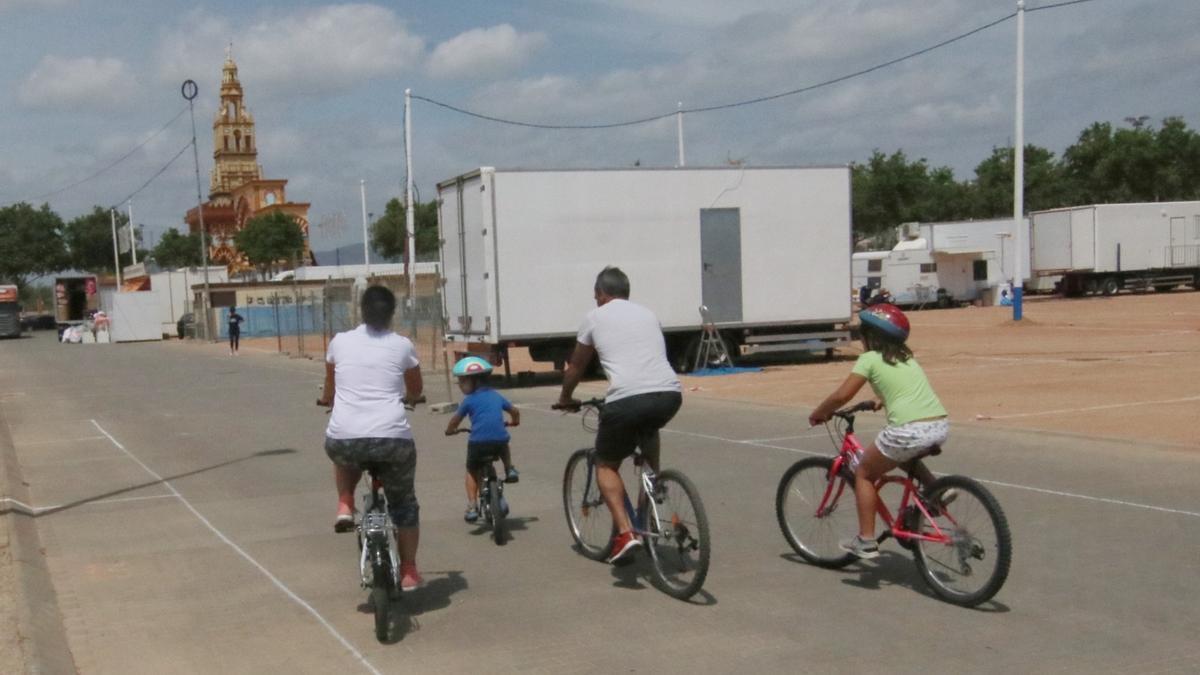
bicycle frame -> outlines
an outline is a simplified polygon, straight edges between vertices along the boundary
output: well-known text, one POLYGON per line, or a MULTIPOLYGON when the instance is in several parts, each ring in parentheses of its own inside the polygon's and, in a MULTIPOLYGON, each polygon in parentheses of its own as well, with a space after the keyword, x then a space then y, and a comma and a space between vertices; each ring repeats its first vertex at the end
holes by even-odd
POLYGON ((394 586, 399 588, 399 571, 400 567, 396 547, 389 542, 393 527, 387 508, 382 482, 372 475, 365 474, 365 480, 369 486, 369 490, 363 497, 364 506, 362 518, 358 526, 360 545, 360 572, 362 587, 369 588, 373 586, 374 578, 370 557, 372 550, 382 538, 389 555, 394 586))
MULTIPOLYGON (((935 531, 930 535, 906 529, 902 520, 894 517, 881 496, 876 501, 876 511, 888 529, 887 533, 899 540, 926 541, 946 544, 951 542, 951 537, 942 530, 922 500, 917 498, 918 491, 911 476, 900 476, 888 473, 874 482, 876 491, 880 496, 883 486, 894 483, 903 485, 904 490, 897 511, 900 515, 915 507, 919 510, 935 531)), ((851 425, 844 434, 838 456, 834 459, 828 484, 817 509, 817 516, 821 517, 829 512, 831 504, 837 504, 845 490, 846 480, 838 481, 837 477, 843 467, 848 468, 852 465, 851 458, 863 452, 863 447, 854 433, 851 420, 851 425)), ((949 521, 954 522, 948 514, 943 514, 949 521)))

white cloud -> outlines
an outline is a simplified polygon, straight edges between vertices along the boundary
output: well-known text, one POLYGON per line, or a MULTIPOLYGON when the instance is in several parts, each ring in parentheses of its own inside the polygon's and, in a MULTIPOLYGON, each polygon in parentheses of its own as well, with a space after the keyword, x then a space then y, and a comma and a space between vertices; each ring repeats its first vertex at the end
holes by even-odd
POLYGON ((97 58, 93 57, 65 58, 50 55, 43 58, 18 87, 18 100, 22 105, 32 108, 74 108, 82 106, 109 108, 116 108, 128 104, 136 88, 134 78, 124 62, 115 58, 97 58))
POLYGON ((491 27, 472 29, 442 43, 435 48, 429 59, 429 71, 436 77, 481 77, 510 71, 524 64, 535 52, 546 44, 548 38, 542 33, 521 33, 508 24, 502 24, 491 27))
POLYGON ((424 55, 424 41, 408 31, 404 22, 391 9, 369 4, 348 4, 323 7, 282 16, 271 15, 243 27, 235 27, 224 19, 195 12, 180 26, 164 35, 159 43, 159 76, 167 82, 207 73, 204 77, 215 85, 218 66, 223 60, 221 51, 230 40, 240 69, 256 83, 272 91, 313 94, 348 90, 374 77, 392 76, 416 67, 424 55))

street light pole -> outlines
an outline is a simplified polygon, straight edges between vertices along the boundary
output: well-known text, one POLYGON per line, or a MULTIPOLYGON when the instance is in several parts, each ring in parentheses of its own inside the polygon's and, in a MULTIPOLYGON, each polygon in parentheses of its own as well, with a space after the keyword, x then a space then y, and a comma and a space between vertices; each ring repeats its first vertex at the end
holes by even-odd
POLYGON ((129 230, 130 244, 133 265, 137 265, 136 244, 136 231, 134 225, 134 220, 132 210, 132 198, 130 198, 127 203, 127 207, 129 219, 128 226, 129 230))
POLYGON ((1023 261, 1025 253, 1023 249, 1024 154, 1023 150, 1024 138, 1023 102, 1024 98, 1024 30, 1025 4, 1024 0, 1017 0, 1016 86, 1015 141, 1013 165, 1014 173, 1014 250, 1015 266, 1013 292, 1013 321, 1022 320, 1023 312, 1023 261))
POLYGON ((209 340, 210 336, 208 310, 210 305, 210 291, 208 269, 208 263, 207 232, 203 217, 203 202, 200 178, 193 102, 198 92, 198 88, 195 82, 189 79, 184 82, 181 88, 182 95, 188 102, 192 128, 192 143, 197 191, 197 208, 198 220, 200 225, 203 281, 204 289, 202 300, 200 316, 202 320, 196 323, 203 325, 204 339, 209 340))
POLYGON ((121 283, 120 263, 119 258, 118 240, 116 226, 115 209, 110 208, 111 223, 114 257, 114 269, 117 285, 118 292, 120 291, 121 283))

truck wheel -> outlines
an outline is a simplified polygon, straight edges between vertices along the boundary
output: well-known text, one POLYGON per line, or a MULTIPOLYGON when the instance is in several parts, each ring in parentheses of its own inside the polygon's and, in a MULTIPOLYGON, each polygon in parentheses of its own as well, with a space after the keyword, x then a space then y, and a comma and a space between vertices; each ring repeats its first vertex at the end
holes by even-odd
POLYGON ((1118 280, 1114 277, 1108 277, 1103 280, 1100 287, 1101 293, 1105 296, 1111 296, 1115 294, 1119 291, 1120 287, 1118 280))

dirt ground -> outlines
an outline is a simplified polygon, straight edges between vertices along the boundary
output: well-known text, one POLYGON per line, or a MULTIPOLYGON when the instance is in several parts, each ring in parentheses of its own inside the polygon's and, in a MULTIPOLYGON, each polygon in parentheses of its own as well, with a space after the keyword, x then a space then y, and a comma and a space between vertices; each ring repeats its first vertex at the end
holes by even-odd
MULTIPOLYGON (((1179 291, 1073 299, 1042 296, 1027 299, 1023 321, 1013 322, 1011 308, 997 307, 909 312, 913 329, 910 344, 954 422, 1152 441, 1200 448, 1200 292, 1179 291)), ((805 414, 844 379, 859 351, 849 348, 831 362, 818 359, 787 363, 765 363, 761 372, 714 377, 683 377, 688 396, 792 407, 805 414)), ((534 372, 539 385, 554 381, 550 364, 532 362, 524 350, 512 350, 512 372, 534 372)), ((437 371, 442 362, 432 335, 421 335, 417 345, 427 371, 437 371)), ((243 340, 243 347, 277 351, 276 339, 243 340)), ((315 336, 308 352, 321 358, 319 336, 315 336)))
MULTIPOLYGON (((954 422, 1146 440, 1200 447, 1200 293, 1181 292, 1072 299, 1041 297, 1026 302, 1023 321, 1013 322, 1010 308, 999 307, 909 312, 913 329, 910 344, 954 422)), ((718 377, 684 378, 691 395, 795 406, 805 411, 832 390, 848 374, 855 352, 836 362, 765 367, 764 372, 718 377)))

